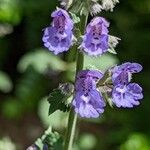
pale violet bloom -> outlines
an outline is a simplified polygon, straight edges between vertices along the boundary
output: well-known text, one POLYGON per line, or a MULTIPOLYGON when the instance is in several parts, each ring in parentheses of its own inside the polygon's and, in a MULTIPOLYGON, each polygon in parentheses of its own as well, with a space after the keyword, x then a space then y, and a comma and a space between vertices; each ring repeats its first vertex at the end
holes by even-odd
POLYGON ((140 104, 139 100, 141 100, 143 98, 142 89, 138 84, 134 83, 130 83, 126 85, 116 85, 113 89, 112 96, 112 100, 114 104, 118 107, 123 107, 132 108, 135 104, 135 106, 140 104))
POLYGON ((106 18, 100 17, 96 17, 87 25, 85 33, 83 37, 83 40, 79 48, 89 55, 94 56, 101 55, 106 52, 107 52, 108 48, 109 48, 108 43, 108 34, 109 30, 108 32, 109 23, 104 19, 106 18))
POLYGON ((131 83, 131 77, 133 73, 137 73, 141 71, 142 70, 142 66, 141 65, 137 63, 132 63, 128 62, 118 66, 114 67, 114 69, 112 71, 112 77, 113 87, 114 85, 112 92, 112 102, 118 107, 126 107, 130 108, 134 106, 134 105, 138 105, 140 104, 139 100, 143 98, 142 89, 137 83, 131 83))
POLYGON ((51 15, 53 19, 52 25, 48 27, 44 30, 44 34, 42 39, 44 43, 45 48, 46 47, 56 55, 62 52, 67 51, 68 51, 71 46, 73 42, 73 35, 72 31, 73 27, 73 22, 70 17, 68 13, 64 10, 59 8, 56 8, 58 9, 51 14, 51 15))
POLYGON ((130 82, 131 80, 132 75, 133 73, 137 73, 141 71, 142 70, 142 66, 140 64, 136 63, 133 63, 127 62, 121 65, 117 66, 115 66, 112 70, 112 80, 114 85, 121 84, 126 84, 130 82))
POLYGON ((76 79, 75 88, 75 93, 73 103, 74 109, 75 107, 75 112, 79 114, 81 117, 92 118, 96 118, 100 116, 104 111, 105 103, 101 94, 97 89, 96 86, 96 81, 101 78, 102 78, 103 74, 101 72, 94 70, 83 70, 79 72, 76 79))

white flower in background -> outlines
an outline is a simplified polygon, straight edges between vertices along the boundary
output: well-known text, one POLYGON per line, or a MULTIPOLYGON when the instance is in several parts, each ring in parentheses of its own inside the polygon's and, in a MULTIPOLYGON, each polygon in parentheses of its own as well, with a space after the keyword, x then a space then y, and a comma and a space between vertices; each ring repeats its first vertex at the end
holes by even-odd
POLYGON ((90 11, 91 15, 95 15, 100 12, 101 12, 102 8, 102 7, 99 3, 95 2, 91 7, 90 11))
POLYGON ((107 10, 113 11, 114 6, 115 8, 116 3, 119 3, 119 0, 102 0, 102 8, 107 11, 109 11, 107 10))
POLYGON ((68 1, 69 0, 58 0, 60 1, 62 6, 66 6, 66 5, 68 1))
POLYGON ((74 0, 59 0, 61 3, 60 4, 67 9, 72 5, 73 1, 74 0))

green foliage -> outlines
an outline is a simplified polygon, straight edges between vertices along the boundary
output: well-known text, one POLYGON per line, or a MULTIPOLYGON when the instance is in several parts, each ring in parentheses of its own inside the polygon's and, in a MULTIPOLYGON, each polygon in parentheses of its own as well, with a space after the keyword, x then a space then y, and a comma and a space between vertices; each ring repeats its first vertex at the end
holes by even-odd
POLYGON ((49 106, 49 102, 47 101, 47 97, 45 97, 41 99, 38 105, 38 115, 41 121, 45 127, 52 126, 54 128, 61 129, 66 127, 67 123, 67 118, 68 114, 61 111, 56 111, 52 114, 49 116, 48 117, 49 106))
POLYGON ((13 86, 13 85, 11 80, 7 74, 1 71, 0 72, 0 91, 5 92, 3 93, 7 93, 11 91, 13 86))
POLYGON ((50 115, 56 111, 56 110, 60 110, 64 112, 69 111, 69 107, 70 108, 68 104, 67 103, 68 96, 62 93, 60 89, 56 89, 54 90, 50 93, 50 94, 48 98, 48 101, 50 105, 49 110, 49 115, 50 115))
POLYGON ((87 133, 88 134, 82 134, 79 140, 79 146, 81 150, 90 150, 94 148, 96 144, 97 140, 95 136, 91 134, 87 133))
POLYGON ((32 68, 34 67, 29 66, 28 68, 20 79, 18 80, 14 90, 14 96, 6 97, 4 102, 1 107, 3 115, 7 118, 16 119, 21 118, 24 113, 24 112, 31 111, 36 108, 38 102, 43 96, 47 92, 46 89, 48 87, 47 83, 48 83, 44 76, 40 74, 36 71, 32 68), (42 84, 44 86, 38 86, 42 84))
POLYGON ((23 104, 22 106, 19 100, 20 99, 13 98, 9 98, 3 103, 2 108, 2 113, 6 118, 13 119, 17 119, 21 117, 22 116, 23 108, 23 104))
POLYGON ((120 150, 150 150, 150 142, 149 144, 150 140, 144 135, 139 133, 135 133, 131 135, 130 135, 128 139, 125 143, 121 145, 120 150))
POLYGON ((5 22, 6 22, 14 24, 18 24, 20 22, 21 18, 21 9, 20 4, 18 0, 0 0, 0 21, 5 22))
POLYGON ((17 149, 15 144, 13 143, 9 137, 2 137, 4 138, 0 139, 0 150, 16 150, 17 149))
POLYGON ((53 132, 51 128, 52 127, 49 127, 42 136, 41 138, 37 139, 38 140, 34 143, 39 147, 39 150, 43 150, 44 147, 47 147, 48 149, 49 150, 63 150, 63 144, 62 146, 63 142, 62 138, 57 132, 53 132))
POLYGON ((88 67, 95 69, 103 70, 103 71, 117 64, 118 62, 118 60, 116 56, 109 54, 105 54, 99 57, 92 57, 85 55, 84 64, 84 68, 90 68, 88 67), (89 65, 90 63, 90 67, 89 65))
POLYGON ((62 71, 66 69, 67 64, 58 57, 49 52, 48 50, 44 49, 37 49, 33 51, 28 53, 22 57, 18 65, 18 69, 20 72, 24 72, 30 65, 37 71, 40 73, 45 73, 46 70, 49 69, 60 71, 62 71))
POLYGON ((25 105, 24 109, 27 109, 28 107, 28 110, 35 108, 36 104, 40 98, 41 97, 46 93, 46 88, 48 87, 47 83, 48 83, 45 77, 39 73, 31 66, 29 66, 24 74, 23 74, 22 78, 19 79, 16 85, 15 92, 16 97, 21 100, 21 103, 25 105), (42 85, 44 86, 41 86, 42 85))

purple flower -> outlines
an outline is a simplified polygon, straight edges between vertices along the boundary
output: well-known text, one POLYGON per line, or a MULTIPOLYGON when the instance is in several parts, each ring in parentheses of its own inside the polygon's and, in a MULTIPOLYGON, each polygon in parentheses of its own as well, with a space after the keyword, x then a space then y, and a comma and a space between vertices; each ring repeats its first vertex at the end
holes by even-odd
POLYGON ((135 105, 139 105, 139 100, 143 98, 142 89, 138 84, 134 83, 130 83, 132 74, 140 72, 142 70, 142 66, 141 65, 137 63, 132 63, 128 62, 118 66, 114 67, 112 70, 112 79, 114 86, 112 93, 113 103, 118 107, 126 107, 130 108, 134 106, 135 105))
POLYGON ((130 82, 131 80, 132 73, 137 73, 141 71, 142 70, 142 66, 141 65, 137 63, 132 63, 128 62, 126 63, 125 63, 119 66, 114 67, 112 71, 112 80, 114 85, 122 84, 126 84, 130 82))
POLYGON ((131 108, 135 105, 139 105, 140 104, 139 100, 143 98, 142 89, 138 84, 134 83, 130 83, 127 85, 117 85, 113 88, 112 97, 113 99, 112 100, 114 104, 118 107, 126 107, 131 108))
POLYGON ((108 30, 109 24, 104 18, 100 17, 95 17, 88 25, 86 28, 86 31, 84 36, 83 37, 83 41, 80 46, 79 48, 80 48, 86 53, 89 55, 91 55, 95 56, 100 55, 104 53, 108 50, 108 30))
POLYGON ((71 45, 72 45, 73 37, 72 28, 73 30, 73 22, 70 17, 68 13, 64 10, 59 8, 57 8, 57 10, 52 13, 51 16, 53 17, 53 21, 51 26, 47 27, 44 31, 44 34, 42 39, 44 43, 45 48, 46 47, 56 55, 59 53, 66 51, 68 51, 71 45))
POLYGON ((96 81, 101 78, 102 78, 103 74, 101 72, 93 70, 84 70, 79 72, 76 79, 75 90, 75 94, 73 102, 73 106, 75 107, 75 112, 79 114, 81 117, 92 118, 90 117, 95 118, 99 117, 100 114, 104 112, 104 109, 105 103, 103 99, 101 94, 97 90, 96 85, 96 81))

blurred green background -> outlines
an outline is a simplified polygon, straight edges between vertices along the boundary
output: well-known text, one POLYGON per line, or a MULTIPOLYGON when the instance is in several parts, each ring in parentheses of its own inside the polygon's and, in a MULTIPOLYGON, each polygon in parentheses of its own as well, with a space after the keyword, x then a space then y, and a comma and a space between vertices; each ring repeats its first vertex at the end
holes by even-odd
MULTIPOLYGON (((0 0, 0 150, 23 150, 33 143, 37 138, 41 136, 45 129, 51 124, 56 130, 63 134, 66 123, 67 114, 58 111, 48 117, 48 102, 46 101, 46 97, 52 89, 57 87, 59 83, 68 80, 73 82, 74 76, 74 62, 66 62, 66 54, 63 54, 56 57, 49 52, 44 48, 41 40, 42 36, 42 30, 51 23, 50 13, 60 4, 57 0, 0 0)), ((99 58, 94 59, 86 57, 85 60, 85 67, 94 65, 103 70, 112 65, 126 61, 137 62, 141 63, 144 67, 143 72, 134 76, 133 80, 139 83, 144 88, 144 98, 142 101, 140 106, 132 109, 111 109, 107 107, 102 117, 95 120, 84 120, 79 118, 77 134, 80 137, 76 139, 74 150, 146 150, 150 150, 150 111, 149 107, 150 105, 149 96, 150 89, 148 85, 150 85, 150 79, 149 60, 150 54, 148 51, 150 40, 150 0, 120 0, 120 2, 115 8, 113 13, 107 12, 102 13, 111 23, 110 30, 110 34, 120 37, 122 39, 117 49, 118 55, 106 54, 99 58)))

